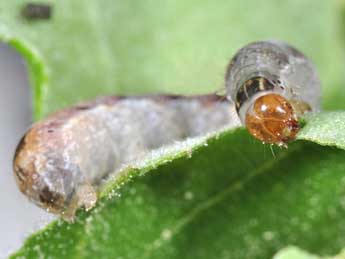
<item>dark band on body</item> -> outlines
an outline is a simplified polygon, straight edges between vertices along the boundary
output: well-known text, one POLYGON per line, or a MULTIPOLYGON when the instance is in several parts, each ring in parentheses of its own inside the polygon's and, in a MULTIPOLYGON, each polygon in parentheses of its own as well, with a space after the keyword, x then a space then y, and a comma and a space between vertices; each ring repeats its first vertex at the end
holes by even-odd
POLYGON ((263 77, 253 77, 245 82, 239 89, 236 96, 236 109, 238 112, 240 108, 244 102, 245 102, 252 97, 252 96, 261 91, 266 91, 271 90, 275 87, 274 86, 270 81, 263 77))

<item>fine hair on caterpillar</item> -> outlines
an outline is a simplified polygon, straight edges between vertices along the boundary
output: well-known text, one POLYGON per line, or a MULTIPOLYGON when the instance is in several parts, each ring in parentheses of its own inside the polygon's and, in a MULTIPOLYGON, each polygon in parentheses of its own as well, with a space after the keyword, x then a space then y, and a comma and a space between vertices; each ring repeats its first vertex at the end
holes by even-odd
POLYGON ((194 96, 162 95, 127 97, 123 96, 103 97, 62 110, 32 125, 19 143, 14 156, 13 167, 19 188, 30 200, 39 206, 68 220, 72 220, 78 207, 92 208, 97 200, 97 192, 100 181, 114 174, 124 165, 129 165, 151 151, 184 139, 199 136, 218 131, 223 128, 232 128, 244 125, 251 135, 263 142, 283 146, 294 139, 300 127, 299 120, 305 112, 318 110, 320 101, 320 84, 314 66, 302 53, 285 43, 277 41, 263 41, 252 43, 239 50, 230 62, 225 75, 226 96, 219 96, 214 94, 194 96))

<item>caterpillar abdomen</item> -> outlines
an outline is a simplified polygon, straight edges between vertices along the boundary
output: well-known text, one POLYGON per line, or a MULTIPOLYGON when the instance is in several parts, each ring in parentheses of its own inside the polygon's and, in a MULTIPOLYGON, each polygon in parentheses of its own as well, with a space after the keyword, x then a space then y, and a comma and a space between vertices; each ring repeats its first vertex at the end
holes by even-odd
POLYGON ((97 198, 96 191, 100 181, 113 173, 123 165, 139 158, 149 151, 188 137, 192 137, 214 131, 226 126, 231 127, 239 125, 234 106, 222 97, 214 95, 188 97, 168 96, 124 97, 110 97, 100 98, 95 101, 75 106, 52 115, 46 119, 33 125, 27 132, 18 146, 14 160, 14 172, 21 191, 39 206, 68 219, 72 218, 77 208, 83 206, 90 209, 95 203, 97 198))

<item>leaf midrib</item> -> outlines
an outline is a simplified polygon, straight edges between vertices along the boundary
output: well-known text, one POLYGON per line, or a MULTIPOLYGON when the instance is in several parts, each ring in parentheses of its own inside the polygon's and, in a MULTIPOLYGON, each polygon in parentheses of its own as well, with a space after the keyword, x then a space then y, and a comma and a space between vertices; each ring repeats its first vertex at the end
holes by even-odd
POLYGON ((188 225, 199 215, 204 211, 209 209, 219 203, 229 195, 233 193, 242 189, 248 182, 252 180, 256 177, 268 172, 270 168, 274 167, 277 163, 286 158, 292 153, 297 151, 301 149, 301 145, 294 145, 284 152, 280 152, 275 158, 266 161, 259 167, 249 172, 245 178, 236 181, 228 185, 228 187, 216 193, 196 206, 188 213, 184 216, 179 219, 172 227, 166 227, 159 232, 162 233, 164 229, 168 229, 171 231, 171 235, 168 239, 161 236, 156 239, 150 244, 147 247, 143 254, 143 258, 152 258, 152 253, 156 251, 162 247, 175 236, 179 233, 188 225))

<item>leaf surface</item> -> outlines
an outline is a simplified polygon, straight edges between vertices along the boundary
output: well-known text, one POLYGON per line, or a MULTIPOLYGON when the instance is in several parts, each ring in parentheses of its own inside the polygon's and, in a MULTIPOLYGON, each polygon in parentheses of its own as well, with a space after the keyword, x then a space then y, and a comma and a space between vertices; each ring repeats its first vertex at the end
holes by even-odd
POLYGON ((274 257, 273 259, 344 259, 345 257, 345 251, 343 251, 337 255, 335 256, 330 256, 320 257, 316 255, 313 255, 297 247, 291 246, 284 248, 277 253, 274 257))

